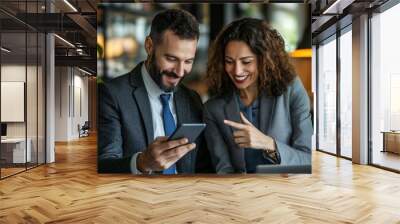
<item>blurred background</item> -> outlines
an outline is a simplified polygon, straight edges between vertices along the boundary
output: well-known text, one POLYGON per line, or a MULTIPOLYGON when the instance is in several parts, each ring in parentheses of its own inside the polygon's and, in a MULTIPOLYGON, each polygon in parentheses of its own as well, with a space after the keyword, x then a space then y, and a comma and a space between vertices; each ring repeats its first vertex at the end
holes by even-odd
POLYGON ((146 60, 146 54, 143 44, 150 30, 151 20, 157 12, 170 8, 178 8, 187 10, 196 17, 200 25, 200 37, 194 65, 191 74, 183 80, 187 86, 197 91, 202 97, 205 102, 207 98, 207 85, 203 82, 206 70, 208 48, 222 27, 234 20, 243 17, 252 17, 266 20, 281 33, 285 41, 287 51, 291 56, 291 61, 295 67, 297 72, 302 79, 309 95, 311 96, 311 31, 310 27, 311 21, 309 4, 295 3, 275 3, 271 4, 253 3, 207 4, 149 3, 99 3, 98 7, 97 16, 98 25, 97 30, 97 72, 99 80, 109 80, 129 72, 141 61, 146 60))

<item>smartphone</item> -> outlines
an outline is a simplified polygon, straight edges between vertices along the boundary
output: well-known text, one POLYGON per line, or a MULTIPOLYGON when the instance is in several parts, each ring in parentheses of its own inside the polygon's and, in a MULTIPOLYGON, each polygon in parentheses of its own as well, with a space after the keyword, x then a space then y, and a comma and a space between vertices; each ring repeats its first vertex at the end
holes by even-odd
POLYGON ((169 138, 168 140, 175 140, 183 138, 187 138, 189 143, 193 143, 201 133, 204 129, 206 126, 206 124, 202 123, 184 123, 179 126, 169 138))

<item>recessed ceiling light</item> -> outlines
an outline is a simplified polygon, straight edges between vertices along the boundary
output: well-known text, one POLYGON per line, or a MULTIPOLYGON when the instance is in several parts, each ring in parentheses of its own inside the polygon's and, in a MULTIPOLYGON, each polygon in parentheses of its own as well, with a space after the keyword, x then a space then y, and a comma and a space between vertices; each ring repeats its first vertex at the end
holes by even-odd
POLYGON ((56 34, 53 35, 68 45, 74 48, 75 48, 75 45, 74 45, 65 39, 60 36, 56 34))
POLYGON ((84 73, 90 76, 93 75, 87 71, 82 69, 78 67, 79 70, 84 73))
POLYGON ((64 0, 64 1, 73 11, 78 12, 78 10, 69 2, 67 1, 69 0, 64 0))
POLYGON ((2 47, 0 48, 2 52, 3 51, 7 53, 10 53, 12 51, 6 48, 2 47))
POLYGON ((322 14, 326 15, 329 14, 342 14, 344 9, 354 2, 356 0, 335 0, 330 6, 324 10, 322 14))

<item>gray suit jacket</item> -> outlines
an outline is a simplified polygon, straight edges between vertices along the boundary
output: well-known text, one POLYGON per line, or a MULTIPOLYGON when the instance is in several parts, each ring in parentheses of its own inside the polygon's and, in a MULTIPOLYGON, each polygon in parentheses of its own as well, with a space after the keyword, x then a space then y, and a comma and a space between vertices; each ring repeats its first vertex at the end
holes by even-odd
MULTIPOLYGON (((309 98, 299 78, 296 78, 288 87, 285 93, 278 97, 268 96, 262 93, 260 101, 260 131, 274 138, 276 142, 277 149, 279 154, 278 161, 283 165, 290 165, 311 164, 311 139, 313 131, 311 121, 309 98)), ((210 151, 212 160, 218 174, 219 173, 242 173, 246 172, 246 168, 244 156, 244 149, 239 148, 233 139, 233 128, 224 124, 223 119, 241 122, 239 106, 233 92, 231 92, 208 101, 205 105, 204 114, 204 118, 207 125, 205 133, 207 144, 210 151)))
MULTIPOLYGON (((142 62, 129 73, 119 77, 99 86, 99 116, 98 139, 98 172, 110 172, 114 173, 127 172, 131 172, 130 165, 131 157, 136 153, 145 150, 150 143, 154 140, 151 110, 147 92, 145 88, 141 73, 142 62)), ((202 105, 201 100, 197 93, 181 85, 175 93, 174 99, 177 117, 177 124, 184 123, 198 123, 202 122, 202 105)), ((193 150, 181 158, 177 163, 177 169, 178 173, 212 172, 212 167, 208 152, 205 146, 204 135, 196 140, 197 147, 193 150), (197 164, 196 160, 201 160, 197 164)))

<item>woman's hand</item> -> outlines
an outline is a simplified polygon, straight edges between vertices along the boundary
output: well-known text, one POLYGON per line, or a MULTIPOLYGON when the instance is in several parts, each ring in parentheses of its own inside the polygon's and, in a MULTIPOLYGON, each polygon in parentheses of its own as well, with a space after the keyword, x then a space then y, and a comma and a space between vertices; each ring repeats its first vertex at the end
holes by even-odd
POLYGON ((264 150, 268 153, 276 152, 276 148, 274 139, 267 135, 266 135, 260 131, 249 122, 241 112, 240 115, 243 123, 239 123, 232 121, 228 120, 224 120, 224 123, 236 129, 233 133, 235 143, 242 148, 249 148, 260 149, 264 150))

